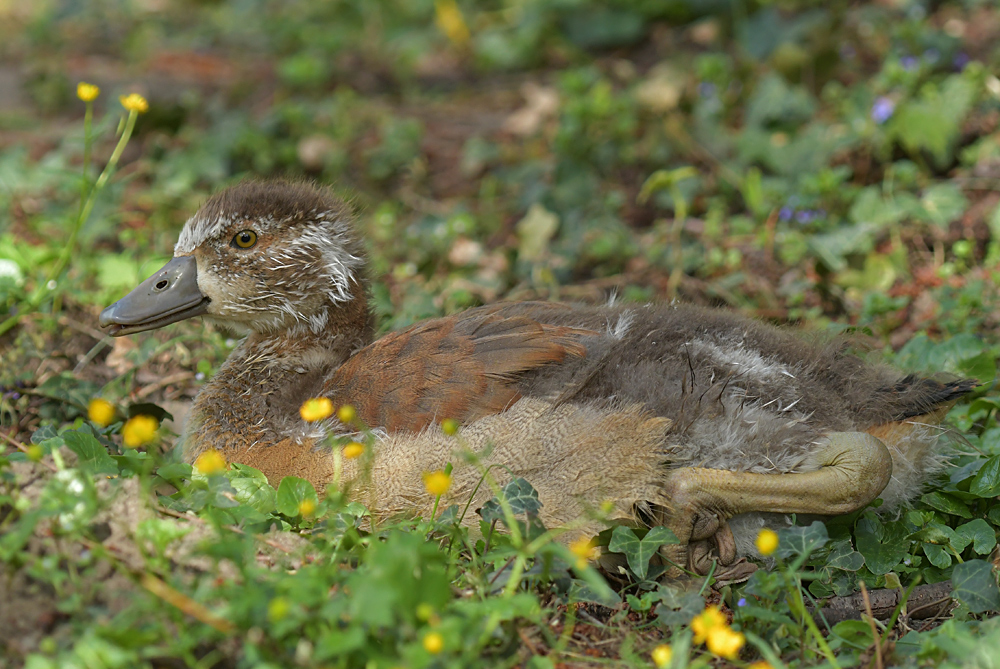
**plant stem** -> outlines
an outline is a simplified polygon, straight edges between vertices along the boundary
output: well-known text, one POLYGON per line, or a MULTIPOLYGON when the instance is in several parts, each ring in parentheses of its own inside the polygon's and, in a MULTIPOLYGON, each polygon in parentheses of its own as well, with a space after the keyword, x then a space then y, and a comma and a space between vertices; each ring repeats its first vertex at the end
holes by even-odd
POLYGON ((82 202, 69 238, 61 253, 54 268, 46 282, 37 288, 32 296, 21 304, 17 313, 0 322, 0 335, 14 327, 23 315, 36 311, 43 301, 58 288, 56 282, 68 266, 76 247, 79 233, 93 209, 97 197, 116 167, 132 133, 138 113, 134 111, 129 111, 121 136, 106 166, 87 195, 86 171, 90 158, 90 130, 92 123, 92 104, 88 102, 85 123, 84 177, 81 195, 82 202))

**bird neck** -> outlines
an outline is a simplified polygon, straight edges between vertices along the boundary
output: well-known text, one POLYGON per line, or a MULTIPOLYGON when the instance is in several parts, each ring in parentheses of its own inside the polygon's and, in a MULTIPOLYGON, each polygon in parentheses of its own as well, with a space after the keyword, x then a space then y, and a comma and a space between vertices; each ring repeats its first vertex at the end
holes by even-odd
POLYGON ((358 280, 352 280, 349 300, 336 302, 330 301, 317 309, 307 318, 300 319, 286 329, 275 331, 252 331, 238 351, 233 351, 234 358, 241 351, 245 366, 302 370, 311 370, 321 367, 331 368, 339 366, 357 351, 372 342, 374 335, 374 320, 369 308, 365 289, 358 280))

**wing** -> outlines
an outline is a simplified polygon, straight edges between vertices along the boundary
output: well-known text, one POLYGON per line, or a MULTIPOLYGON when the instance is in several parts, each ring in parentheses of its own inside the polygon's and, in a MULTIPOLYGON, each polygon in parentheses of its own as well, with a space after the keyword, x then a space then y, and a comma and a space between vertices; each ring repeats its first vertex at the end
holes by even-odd
POLYGON ((596 333, 588 330, 543 324, 527 316, 506 314, 504 310, 485 309, 468 312, 460 316, 436 319, 384 337, 355 354, 327 380, 323 394, 339 405, 350 403, 366 425, 383 427, 390 431, 416 431, 451 417, 463 423, 504 410, 520 397, 515 383, 522 373, 548 365, 557 365, 569 356, 582 357, 586 351, 579 338, 596 333))

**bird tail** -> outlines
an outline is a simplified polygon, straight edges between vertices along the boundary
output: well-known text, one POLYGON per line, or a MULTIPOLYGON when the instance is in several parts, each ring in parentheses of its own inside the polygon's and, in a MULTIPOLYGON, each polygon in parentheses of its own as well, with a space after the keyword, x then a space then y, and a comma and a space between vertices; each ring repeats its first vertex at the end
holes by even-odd
POLYGON ((884 442, 892 457, 893 471, 891 480, 881 495, 883 501, 882 512, 893 511, 909 503, 921 493, 924 485, 931 476, 944 468, 947 460, 938 447, 939 440, 951 431, 939 424, 957 400, 979 385, 975 380, 966 380, 944 382, 907 375, 894 386, 893 391, 910 400, 909 407, 901 406, 895 420, 873 426, 866 431, 884 442))

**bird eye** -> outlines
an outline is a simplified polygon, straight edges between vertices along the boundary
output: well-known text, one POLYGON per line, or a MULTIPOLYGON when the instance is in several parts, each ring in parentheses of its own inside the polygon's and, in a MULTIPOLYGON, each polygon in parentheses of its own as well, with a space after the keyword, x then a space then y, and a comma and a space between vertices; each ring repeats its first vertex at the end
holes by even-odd
POLYGON ((257 234, 251 230, 244 230, 237 233, 232 240, 231 245, 235 246, 242 249, 248 249, 253 247, 257 241, 257 234))

